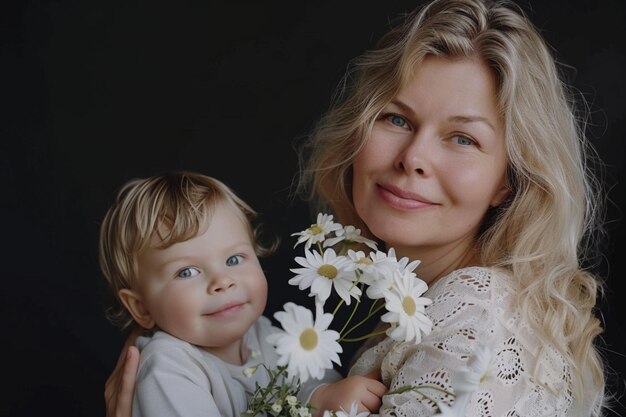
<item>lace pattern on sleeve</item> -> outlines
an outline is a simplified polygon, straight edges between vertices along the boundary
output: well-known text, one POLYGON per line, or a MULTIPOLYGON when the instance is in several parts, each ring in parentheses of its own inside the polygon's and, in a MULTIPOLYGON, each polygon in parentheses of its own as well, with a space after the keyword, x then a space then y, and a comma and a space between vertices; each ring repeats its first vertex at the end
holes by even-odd
POLYGON ((434 301, 426 310, 434 324, 432 332, 417 345, 397 342, 386 339, 368 350, 357 360, 351 372, 361 374, 380 367, 384 382, 393 390, 409 385, 436 387, 423 390, 424 395, 412 391, 384 396, 380 416, 413 417, 431 416, 438 412, 434 400, 450 403, 453 397, 444 393, 452 391, 451 378, 454 370, 463 367, 480 343, 488 343, 493 349, 494 378, 485 382, 471 398, 465 416, 508 416, 567 416, 572 402, 568 389, 569 371, 562 356, 555 349, 541 348, 531 330, 512 306, 513 291, 507 274, 491 269, 474 267, 458 270, 436 282, 425 295, 434 301), (540 383, 531 376, 540 362, 542 371, 539 375, 540 383))

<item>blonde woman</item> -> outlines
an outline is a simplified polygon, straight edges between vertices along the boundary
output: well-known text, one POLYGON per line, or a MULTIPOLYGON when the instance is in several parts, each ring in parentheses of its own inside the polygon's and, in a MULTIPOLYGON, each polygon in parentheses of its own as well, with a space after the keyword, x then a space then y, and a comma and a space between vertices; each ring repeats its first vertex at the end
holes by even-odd
MULTIPOLYGON (((593 342, 602 330, 594 312, 599 279, 582 268, 586 239, 593 235, 600 198, 586 165, 586 146, 569 91, 564 86, 550 50, 532 23, 511 3, 474 0, 440 0, 417 10, 382 39, 378 48, 360 57, 337 101, 319 123, 304 151, 308 154, 302 182, 325 209, 335 212, 342 223, 356 224, 402 256, 422 260, 416 273, 429 284, 435 330, 419 346, 399 346, 388 339, 363 354, 350 372, 363 372, 382 365, 383 381, 393 389, 403 385, 430 383, 448 389, 451 370, 462 366, 480 343, 490 344, 494 350, 497 377, 470 400, 466 415, 572 415, 600 415, 604 389, 603 365, 593 342)), ((427 416, 435 411, 434 403, 412 392, 385 397, 380 415, 427 416)))

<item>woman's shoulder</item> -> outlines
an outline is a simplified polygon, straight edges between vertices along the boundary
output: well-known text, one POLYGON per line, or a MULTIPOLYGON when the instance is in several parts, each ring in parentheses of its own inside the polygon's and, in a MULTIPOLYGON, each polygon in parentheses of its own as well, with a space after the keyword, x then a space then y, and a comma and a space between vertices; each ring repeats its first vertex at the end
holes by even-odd
POLYGON ((515 286, 510 273, 503 269, 492 267, 472 266, 455 270, 447 275, 436 281, 427 291, 426 295, 432 297, 459 296, 465 297, 470 299, 485 300, 494 298, 499 299, 515 292, 515 286))
POLYGON ((433 301, 432 307, 429 312, 433 317, 433 322, 443 326, 453 321, 469 322, 473 320, 475 326, 491 329, 490 332, 495 331, 509 341, 514 339, 534 356, 538 354, 542 344, 527 319, 522 313, 517 301, 518 287, 511 273, 501 268, 487 267, 469 267, 456 270, 436 282, 425 295, 430 297, 433 301))

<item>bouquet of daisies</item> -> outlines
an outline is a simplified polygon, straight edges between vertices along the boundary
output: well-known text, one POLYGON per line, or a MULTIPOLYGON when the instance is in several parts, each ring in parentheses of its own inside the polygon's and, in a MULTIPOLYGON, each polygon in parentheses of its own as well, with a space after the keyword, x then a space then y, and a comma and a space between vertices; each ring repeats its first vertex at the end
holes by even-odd
POLYGON ((386 308, 380 319, 389 324, 389 328, 382 331, 395 340, 419 343, 422 336, 429 333, 433 323, 424 313, 424 307, 432 302, 421 295, 427 290, 427 284, 412 273, 419 261, 408 262, 408 258, 397 259, 393 248, 385 252, 377 251, 377 243, 362 236, 360 230, 351 225, 345 226, 333 221, 333 215, 319 213, 316 222, 303 231, 292 234, 298 238, 295 246, 304 244, 304 256, 295 257, 295 262, 301 267, 290 270, 296 275, 289 280, 289 284, 298 286, 299 290, 308 290, 310 296, 314 298, 314 310, 289 302, 284 305, 284 310, 277 312, 274 316, 284 330, 270 336, 267 341, 274 345, 279 356, 278 369, 266 369, 270 382, 268 386, 256 388, 249 405, 248 416, 267 412, 276 416, 291 416, 293 408, 301 417, 310 414, 310 406, 301 404, 295 398, 301 382, 305 382, 310 378, 320 379, 328 369, 341 364, 342 343, 361 341, 377 333, 355 335, 356 331, 386 308), (357 323, 352 323, 362 302, 363 294, 370 300, 368 310, 357 323), (347 320, 341 324, 332 322, 342 307, 350 309, 347 320), (338 295, 338 302, 331 309, 326 305, 333 291, 338 295), (367 253, 356 248, 370 248, 367 253))
POLYGON ((284 305, 284 310, 275 314, 284 331, 274 334, 268 341, 275 345, 280 358, 279 365, 288 365, 287 371, 291 375, 297 375, 303 383, 310 377, 321 378, 325 370, 333 367, 332 362, 340 365, 341 342, 358 342, 375 334, 355 335, 355 331, 383 309, 388 310, 381 316, 381 320, 390 324, 387 335, 396 340, 420 342, 422 334, 429 334, 433 323, 424 313, 424 307, 432 301, 422 296, 428 286, 412 272, 420 261, 408 262, 408 258, 397 259, 393 248, 386 253, 379 251, 375 242, 362 236, 354 226, 344 226, 333 221, 333 216, 320 213, 317 217, 317 222, 305 230, 292 235, 299 237, 295 245, 304 244, 304 256, 294 258, 299 267, 290 270, 296 275, 289 280, 289 284, 298 286, 299 290, 308 290, 310 296, 315 298, 315 315, 307 308, 290 303, 284 305), (362 302, 363 294, 370 299, 368 313, 357 324, 350 323, 362 302), (351 308, 351 312, 344 324, 333 326, 340 331, 329 329, 341 307, 351 308), (326 307, 333 289, 340 299, 332 309, 326 307), (369 253, 352 250, 358 245, 370 248, 369 253))
MULTIPOLYGON (((305 230, 291 235, 298 237, 295 246, 304 244, 304 255, 294 258, 299 267, 290 270, 295 274, 288 283, 308 292, 314 300, 314 310, 289 302, 274 316, 284 329, 269 336, 268 342, 274 345, 279 357, 277 370, 265 368, 270 381, 267 386, 257 386, 249 402, 245 416, 268 414, 278 417, 311 416, 311 405, 299 403, 296 397, 302 383, 310 378, 319 379, 336 364, 341 365, 339 354, 343 352, 341 344, 345 342, 356 342, 384 332, 391 338, 397 341, 420 343, 423 335, 429 335, 433 323, 425 313, 425 308, 432 300, 422 296, 427 289, 427 284, 413 273, 420 261, 409 262, 408 258, 397 259, 393 247, 386 252, 378 251, 376 242, 361 236, 360 230, 351 225, 345 226, 333 221, 333 215, 318 213, 317 222, 305 230), (380 314, 380 320, 389 324, 386 329, 358 335, 357 330, 380 314), (340 308, 349 309, 344 323, 334 323, 340 308), (330 298, 339 300, 333 307, 327 305, 330 298), (367 306, 367 312, 356 315, 361 306, 367 306), (356 249, 368 247, 368 252, 356 249), (368 303, 363 303, 364 294, 368 303)), ((357 416, 355 407, 349 412, 341 410, 324 414, 331 416, 357 416)), ((419 392, 421 387, 408 386, 389 394, 412 390, 419 392)), ((452 411, 444 403, 439 408, 443 415, 452 411)), ((477 372, 469 372, 473 382, 477 372)))

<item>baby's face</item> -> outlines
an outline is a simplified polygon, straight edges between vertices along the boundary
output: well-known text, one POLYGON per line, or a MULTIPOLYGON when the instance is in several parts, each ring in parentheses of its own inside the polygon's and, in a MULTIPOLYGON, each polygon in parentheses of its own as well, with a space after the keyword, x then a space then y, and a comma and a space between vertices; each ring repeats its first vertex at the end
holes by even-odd
POLYGON ((210 223, 201 228, 197 236, 164 249, 149 248, 138 259, 139 290, 146 306, 159 328, 179 338, 201 347, 223 359, 239 353, 241 338, 265 310, 267 296, 267 283, 245 225, 228 204, 221 203, 216 206, 210 223))

